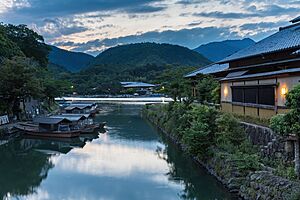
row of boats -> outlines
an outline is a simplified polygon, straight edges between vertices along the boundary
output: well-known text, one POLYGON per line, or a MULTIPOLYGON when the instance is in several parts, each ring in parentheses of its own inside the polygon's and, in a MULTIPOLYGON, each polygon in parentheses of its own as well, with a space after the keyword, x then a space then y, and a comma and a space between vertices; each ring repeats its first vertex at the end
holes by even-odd
POLYGON ((62 105, 59 114, 52 115, 46 116, 40 116, 35 118, 29 122, 21 122, 16 124, 15 128, 23 132, 28 135, 41 137, 58 138, 70 138, 77 137, 81 134, 90 134, 95 132, 98 130, 103 129, 106 124, 105 122, 101 122, 97 123, 94 120, 96 113, 100 111, 95 103, 90 104, 74 103, 66 106, 62 105))

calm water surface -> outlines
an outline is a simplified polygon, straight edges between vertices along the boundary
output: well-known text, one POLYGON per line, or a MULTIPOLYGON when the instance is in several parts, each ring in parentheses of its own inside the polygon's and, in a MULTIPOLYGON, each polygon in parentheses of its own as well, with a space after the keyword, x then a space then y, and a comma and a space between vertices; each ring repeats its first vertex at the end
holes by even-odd
POLYGON ((41 140, 29 138, 24 138, 13 141, 8 144, 0 146, 0 198, 7 199, 62 199, 71 200, 75 199, 84 200, 156 200, 191 199, 203 200, 218 199, 232 199, 229 193, 212 177, 194 163, 185 155, 158 133, 156 129, 139 116, 140 107, 125 105, 104 106, 106 111, 99 115, 96 120, 108 122, 107 132, 70 140, 58 141, 41 140))

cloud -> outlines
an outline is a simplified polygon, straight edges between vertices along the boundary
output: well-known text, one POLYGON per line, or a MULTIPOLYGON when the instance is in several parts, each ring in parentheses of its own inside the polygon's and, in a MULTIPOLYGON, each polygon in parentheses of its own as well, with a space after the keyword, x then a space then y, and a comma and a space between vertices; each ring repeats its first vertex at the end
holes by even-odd
POLYGON ((227 13, 219 11, 215 11, 213 12, 207 12, 195 13, 192 15, 202 17, 219 18, 225 19, 227 18, 240 19, 250 17, 255 17, 259 15, 252 13, 233 12, 229 12, 227 13))
POLYGON ((120 1, 114 0, 109 1, 105 0, 84 0, 86 1, 78 0, 53 0, 49 1, 43 0, 26 0, 30 6, 19 8, 12 6, 13 12, 24 15, 28 15, 38 17, 51 17, 68 16, 76 14, 81 14, 90 12, 101 11, 109 11, 120 10, 125 12, 129 12, 129 13, 138 11, 143 12, 154 12, 158 11, 162 9, 161 7, 156 7, 151 5, 151 3, 159 2, 161 0, 124 0, 120 1))
POLYGON ((78 33, 83 32, 88 30, 88 28, 84 27, 82 23, 74 21, 72 18, 62 20, 58 18, 50 19, 47 18, 42 21, 42 25, 39 26, 38 30, 43 36, 49 38, 47 39, 55 38, 60 36, 69 35, 76 33, 78 33))
POLYGON ((149 42, 168 43, 182 45, 190 48, 194 48, 201 44, 219 40, 232 39, 238 39, 244 37, 251 37, 257 41, 279 29, 277 27, 288 25, 290 20, 294 18, 299 14, 300 6, 299 0, 222 0, 104 0, 0 0, 0 17, 6 23, 22 23, 27 24, 39 33, 44 36, 46 42, 58 45, 69 50, 84 51, 89 53, 96 54, 107 48, 122 44, 141 42, 149 42))
POLYGON ((272 30, 277 29, 278 31, 278 27, 286 25, 286 22, 282 21, 278 21, 280 22, 268 22, 252 23, 247 23, 240 26, 240 30, 244 31, 245 30, 250 30, 254 31, 253 30, 257 31, 259 29, 265 29, 263 30, 274 29, 272 30))

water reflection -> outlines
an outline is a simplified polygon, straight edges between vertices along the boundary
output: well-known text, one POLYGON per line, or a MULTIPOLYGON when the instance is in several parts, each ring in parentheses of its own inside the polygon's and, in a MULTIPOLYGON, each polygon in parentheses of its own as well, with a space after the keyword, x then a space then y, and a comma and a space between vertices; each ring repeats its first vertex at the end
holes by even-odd
POLYGON ((20 139, 0 147, 1 162, 0 167, 1 171, 0 178, 0 195, 9 199, 97 199, 110 200, 127 199, 131 200, 150 199, 164 200, 181 199, 231 199, 230 195, 210 176, 202 169, 193 163, 190 159, 164 138, 161 138, 156 130, 142 119, 139 115, 139 106, 107 106, 108 111, 98 116, 98 120, 108 122, 108 132, 81 136, 80 138, 62 141, 46 140, 39 140, 31 138, 20 139))

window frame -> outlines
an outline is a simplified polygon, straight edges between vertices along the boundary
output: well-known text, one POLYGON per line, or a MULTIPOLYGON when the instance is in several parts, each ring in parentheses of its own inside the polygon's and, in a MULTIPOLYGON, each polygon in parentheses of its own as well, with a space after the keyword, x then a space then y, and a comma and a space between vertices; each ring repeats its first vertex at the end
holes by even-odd
POLYGON ((233 104, 246 106, 255 107, 259 107, 274 108, 276 105, 276 92, 277 84, 270 84, 266 85, 241 85, 231 86, 232 98, 232 100, 231 100, 233 104), (263 88, 271 88, 272 86, 273 90, 274 98, 273 97, 274 102, 271 104, 260 104, 260 90, 263 88), (257 89, 256 94, 256 99, 255 103, 246 103, 245 98, 245 91, 248 89, 257 89), (240 101, 234 101, 234 89, 242 89, 242 96, 243 94, 242 102, 240 101))

